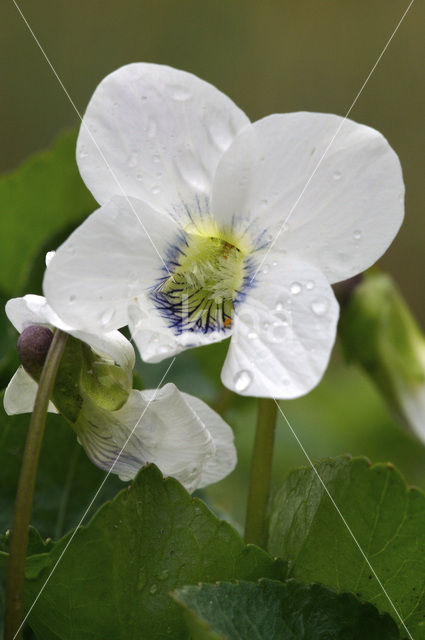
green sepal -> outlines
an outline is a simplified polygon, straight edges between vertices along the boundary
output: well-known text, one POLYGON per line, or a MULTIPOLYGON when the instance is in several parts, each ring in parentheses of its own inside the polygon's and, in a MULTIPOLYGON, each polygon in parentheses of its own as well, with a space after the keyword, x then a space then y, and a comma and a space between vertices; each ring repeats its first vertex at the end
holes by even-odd
POLYGON ((425 382, 425 339, 406 303, 391 277, 378 271, 368 273, 354 291, 348 304, 342 311, 339 328, 339 333, 343 349, 348 361, 358 363, 369 373, 393 407, 399 409, 398 393, 396 387, 398 381, 412 387, 425 382))
POLYGON ((84 365, 83 352, 82 347, 84 343, 69 335, 67 341, 57 374, 52 396, 53 403, 61 414, 72 423, 75 423, 81 410, 83 402, 83 398, 80 387, 80 376, 84 365))
POLYGON ((127 400, 132 387, 132 381, 131 374, 111 361, 109 362, 101 358, 86 344, 82 344, 84 360, 84 364, 81 369, 80 383, 82 393, 87 396, 99 407, 103 409, 113 411, 117 410, 123 406, 127 400))

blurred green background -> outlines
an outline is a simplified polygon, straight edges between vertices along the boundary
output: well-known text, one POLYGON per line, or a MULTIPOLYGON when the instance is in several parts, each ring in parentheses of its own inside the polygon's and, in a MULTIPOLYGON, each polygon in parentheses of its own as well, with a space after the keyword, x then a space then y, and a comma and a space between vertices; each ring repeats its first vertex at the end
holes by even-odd
MULTIPOLYGON (((254 120, 274 112, 305 110, 345 114, 407 7, 407 0, 263 0, 155 0, 88 1, 21 0, 20 6, 80 112, 85 107, 97 83, 109 72, 127 62, 144 61, 162 63, 191 71, 223 90, 254 120)), ((406 183, 406 221, 398 237, 382 261, 382 265, 393 274, 421 322, 425 325, 425 297, 423 293, 424 247, 423 202, 425 143, 423 120, 425 108, 424 60, 425 56, 425 4, 416 0, 349 117, 381 130, 400 156, 406 183)), ((313 459, 344 453, 365 454, 375 461, 390 459, 402 469, 408 480, 425 488, 425 448, 397 427, 371 383, 360 372, 347 367, 335 353, 331 367, 319 387, 306 398, 282 404, 294 428, 313 459)), ((28 155, 49 146, 61 130, 79 123, 76 115, 11 0, 2 0, 0 7, 0 59, 2 82, 0 109, 0 171, 8 171, 19 165, 28 155)), ((206 492, 242 521, 255 408, 255 402, 231 397, 224 415, 234 425, 241 463, 232 477, 206 492)), ((211 402, 217 401, 214 380, 219 370, 225 344, 180 356, 170 378, 190 393, 198 393, 211 402)), ((282 419, 278 426, 275 471, 277 478, 306 460, 282 419)), ((139 366, 147 384, 158 383, 167 363, 155 367, 139 366)), ((43 237, 43 217, 34 216, 30 221, 33 232, 43 237)), ((2 244, 10 251, 10 239, 2 226, 2 244)), ((35 292, 38 277, 27 274, 35 292)), ((21 247, 18 241, 11 249, 19 255, 21 247)), ((29 225, 16 216, 15 225, 29 225)), ((61 217, 61 202, 57 201, 57 216, 61 217)), ((0 216, 7 214, 0 200, 0 216)), ((67 213, 65 228, 71 219, 67 213)), ((37 206, 43 208, 42 197, 37 206)))

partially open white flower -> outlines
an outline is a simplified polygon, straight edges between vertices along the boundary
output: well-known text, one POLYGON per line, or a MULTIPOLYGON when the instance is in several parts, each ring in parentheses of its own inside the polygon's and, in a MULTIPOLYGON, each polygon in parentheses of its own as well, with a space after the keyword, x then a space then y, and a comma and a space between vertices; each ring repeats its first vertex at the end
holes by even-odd
POLYGON ((266 117, 253 124, 229 99, 212 86, 190 74, 167 67, 143 63, 125 66, 105 78, 97 88, 86 111, 77 146, 77 159, 82 177, 101 205, 58 250, 45 275, 44 290, 52 306, 73 325, 89 331, 108 330, 128 324, 144 360, 154 362, 188 348, 233 336, 221 376, 225 385, 241 394, 285 398, 301 396, 318 383, 326 367, 335 336, 338 308, 330 284, 354 275, 375 263, 393 239, 402 221, 404 188, 399 160, 380 132, 335 115, 300 112, 266 117))
MULTIPOLYGON (((217 414, 198 398, 181 392, 172 384, 166 384, 161 390, 130 390, 128 399, 122 407, 115 411, 108 410, 99 406, 82 390, 82 405, 77 419, 72 425, 81 443, 92 462, 102 469, 118 474, 123 480, 128 480, 135 476, 139 469, 148 462, 155 463, 164 474, 175 477, 190 491, 220 480, 233 470, 237 461, 232 429, 217 414)), ((10 299, 6 306, 6 314, 19 333, 31 326, 40 325, 52 328, 57 327, 89 345, 100 359, 115 363, 131 376, 135 360, 133 346, 119 331, 112 331, 95 335, 75 330, 60 319, 41 296, 28 295, 22 298, 10 299)), ((4 408, 9 415, 32 412, 38 384, 21 365, 10 382, 4 395, 4 408)), ((49 411, 58 412, 57 407, 50 401, 49 411)))

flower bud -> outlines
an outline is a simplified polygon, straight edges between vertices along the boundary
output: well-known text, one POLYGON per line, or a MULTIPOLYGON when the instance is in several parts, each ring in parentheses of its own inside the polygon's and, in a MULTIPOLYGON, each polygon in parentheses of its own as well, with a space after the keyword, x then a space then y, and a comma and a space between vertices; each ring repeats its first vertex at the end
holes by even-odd
POLYGON ((23 330, 19 337, 17 344, 17 349, 20 360, 24 368, 27 372, 35 381, 39 380, 43 367, 53 336, 53 332, 47 327, 40 325, 32 325, 23 330))
POLYGON ((405 425, 409 427, 425 443, 425 338, 392 279, 388 275, 374 271, 366 275, 363 280, 352 293, 351 298, 341 313, 339 332, 343 348, 348 360, 360 364, 372 378, 392 408, 405 425))

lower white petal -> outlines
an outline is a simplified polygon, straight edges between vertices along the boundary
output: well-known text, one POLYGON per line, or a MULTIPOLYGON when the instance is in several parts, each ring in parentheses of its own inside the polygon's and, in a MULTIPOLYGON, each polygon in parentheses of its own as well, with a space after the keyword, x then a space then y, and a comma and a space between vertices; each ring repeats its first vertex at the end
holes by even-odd
POLYGON ((268 265, 256 278, 253 288, 248 292, 244 303, 236 310, 233 335, 222 373, 222 381, 229 388, 240 394, 260 397, 293 398, 307 393, 319 382, 326 368, 335 338, 339 309, 332 290, 323 274, 311 265, 275 255, 268 255, 268 265))
POLYGON ((205 345, 225 339, 229 337, 229 333, 219 332, 206 333, 191 331, 176 333, 159 314, 153 302, 146 296, 139 296, 133 301, 128 306, 128 323, 132 339, 136 344, 142 358, 145 362, 154 363, 173 356, 187 349, 205 345))
POLYGON ((215 447, 215 451, 214 455, 207 459, 203 467, 198 488, 201 488, 213 483, 217 482, 225 477, 233 471, 237 462, 237 455, 234 440, 233 430, 216 412, 200 399, 187 393, 183 393, 184 398, 204 424, 210 433, 213 439, 215 447))
MULTIPOLYGON (((38 388, 38 385, 25 370, 21 365, 17 370, 11 379, 5 391, 3 402, 5 411, 8 415, 12 415, 26 413, 32 413, 38 388)), ((49 402, 48 411, 52 413, 59 413, 51 401, 49 402)))
POLYGON ((83 417, 75 426, 80 441, 92 461, 102 469, 118 474, 124 481, 134 477, 143 465, 149 462, 156 464, 164 474, 175 477, 191 492, 201 485, 202 472, 207 462, 215 453, 215 444, 208 430, 185 398, 173 384, 168 384, 156 391, 132 391, 126 404, 119 411, 113 412, 103 411, 88 403, 83 410, 83 417))

